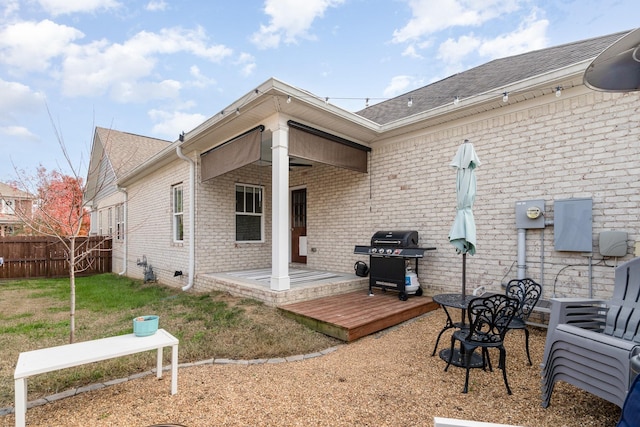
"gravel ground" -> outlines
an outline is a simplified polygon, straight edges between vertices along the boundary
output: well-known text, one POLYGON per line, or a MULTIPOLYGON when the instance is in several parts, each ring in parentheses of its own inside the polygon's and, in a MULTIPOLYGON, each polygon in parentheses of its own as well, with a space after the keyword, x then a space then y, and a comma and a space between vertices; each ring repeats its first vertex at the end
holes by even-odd
MULTIPOLYGON (((453 367, 444 373, 445 362, 437 356, 431 357, 436 337, 446 318, 441 309, 413 321, 337 348, 326 355, 283 363, 241 364, 206 364, 179 368, 179 394, 170 396, 170 376, 167 371, 161 380, 152 375, 81 394, 29 409, 26 423, 31 426, 146 426, 162 423, 174 423, 189 426, 432 426, 434 416, 535 427, 615 426, 620 414, 616 406, 564 383, 557 383, 550 407, 544 410, 540 404, 540 368, 546 331, 534 328, 531 334, 531 350, 534 366, 528 366, 524 349, 524 334, 520 331, 511 332, 507 339, 507 372, 513 395, 507 395, 500 371, 488 372, 477 369, 471 370, 469 394, 462 394, 464 369, 453 367)), ((14 415, 0 416, 0 426, 14 426, 14 415)), ((450 335, 447 331, 441 340, 440 349, 448 345, 450 335)), ((495 368, 498 358, 497 353, 492 353, 495 368)))

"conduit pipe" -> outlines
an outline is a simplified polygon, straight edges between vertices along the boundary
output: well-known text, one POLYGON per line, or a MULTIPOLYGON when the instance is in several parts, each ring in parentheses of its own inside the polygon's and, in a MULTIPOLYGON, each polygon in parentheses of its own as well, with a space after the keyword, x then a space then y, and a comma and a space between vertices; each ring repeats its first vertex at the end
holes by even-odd
POLYGON ((121 232, 123 240, 123 268, 119 275, 123 276, 126 274, 128 266, 127 267, 128 247, 128 234, 127 227, 128 219, 127 221, 128 207, 128 194, 126 188, 118 187, 118 190, 123 193, 124 197, 123 204, 123 228, 121 232))
POLYGON ((187 291, 193 287, 195 270, 195 176, 196 166, 193 160, 183 154, 182 150, 180 145, 176 145, 176 153, 179 158, 189 163, 190 167, 189 180, 189 249, 188 276, 188 283, 182 287, 182 291, 187 291))
POLYGON ((517 269, 517 278, 520 280, 526 278, 526 229, 522 228, 518 228, 518 237, 517 269))

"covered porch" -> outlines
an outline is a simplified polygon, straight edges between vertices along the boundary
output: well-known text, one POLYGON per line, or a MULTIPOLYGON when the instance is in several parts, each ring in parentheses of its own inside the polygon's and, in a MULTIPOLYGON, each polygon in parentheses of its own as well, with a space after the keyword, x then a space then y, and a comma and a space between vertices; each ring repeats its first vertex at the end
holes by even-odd
POLYGON ((368 278, 359 277, 354 274, 317 270, 299 266, 289 266, 290 287, 286 290, 273 290, 271 285, 272 275, 272 269, 268 267, 255 269, 200 274, 199 279, 199 289, 207 289, 225 291, 235 296, 257 299, 270 306, 279 306, 357 291, 361 291, 366 294, 368 287, 368 278))

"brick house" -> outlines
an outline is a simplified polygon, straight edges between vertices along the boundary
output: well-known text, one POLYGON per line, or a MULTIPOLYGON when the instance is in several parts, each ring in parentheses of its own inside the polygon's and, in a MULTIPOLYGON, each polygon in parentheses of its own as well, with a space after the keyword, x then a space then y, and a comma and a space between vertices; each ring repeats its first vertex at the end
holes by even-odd
POLYGON ((461 259, 447 239, 455 213, 455 172, 449 165, 459 145, 467 138, 473 143, 483 165, 477 170, 478 192, 474 206, 477 231, 477 254, 467 258, 467 289, 485 285, 487 290, 500 291, 501 285, 521 274, 543 283, 543 298, 558 296, 610 297, 615 264, 634 256, 634 242, 640 238, 640 182, 636 168, 640 147, 640 128, 637 124, 640 95, 634 93, 613 94, 593 91, 582 83, 585 69, 600 52, 626 33, 618 33, 495 60, 352 114, 304 90, 271 78, 132 169, 117 176, 121 202, 126 200, 126 239, 114 252, 127 275, 142 278, 141 259, 150 262, 160 282, 195 290, 225 289, 241 293, 234 285, 218 280, 214 273, 269 268, 271 294, 283 295, 291 290, 290 265, 301 265, 314 270, 352 273, 354 262, 363 258, 353 254, 354 245, 367 244, 376 230, 418 230, 421 246, 436 246, 419 261, 420 282, 426 294, 460 291, 461 259), (612 230, 623 253, 601 249, 600 235, 611 236, 612 230), (530 224, 520 216, 533 204, 544 214, 530 224))
POLYGON ((99 127, 96 127, 92 147, 84 197, 87 207, 91 210, 90 235, 109 235, 113 237, 114 256, 113 260, 114 272, 117 266, 122 266, 122 258, 125 254, 126 250, 124 246, 125 232, 125 218, 126 192, 119 187, 118 180, 158 152, 170 145, 169 141, 162 140, 99 127))
POLYGON ((16 214, 16 211, 31 215, 34 196, 26 192, 17 189, 0 181, 0 237, 11 236, 20 232, 23 228, 23 222, 19 215, 16 214))

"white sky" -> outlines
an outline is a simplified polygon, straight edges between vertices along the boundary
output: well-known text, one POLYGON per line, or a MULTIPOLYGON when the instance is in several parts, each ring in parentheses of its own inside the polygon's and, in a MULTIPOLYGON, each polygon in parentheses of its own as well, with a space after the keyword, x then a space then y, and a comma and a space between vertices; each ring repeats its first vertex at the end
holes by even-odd
POLYGON ((75 167, 85 171, 95 125, 173 141, 271 77, 328 98, 332 103, 354 112, 363 108, 367 97, 373 104, 499 57, 637 28, 638 0, 241 0, 237 1, 183 0, 0 0, 0 181, 17 177, 16 168, 32 174, 39 165, 69 172, 57 138, 63 139, 75 167))

